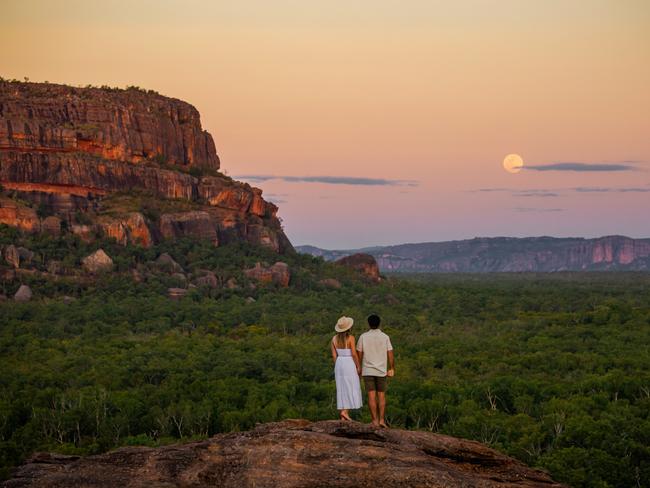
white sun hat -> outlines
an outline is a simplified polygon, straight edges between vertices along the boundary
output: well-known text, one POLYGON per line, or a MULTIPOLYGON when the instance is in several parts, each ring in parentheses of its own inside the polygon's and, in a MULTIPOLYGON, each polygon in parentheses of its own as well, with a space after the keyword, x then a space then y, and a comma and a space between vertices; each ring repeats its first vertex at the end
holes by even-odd
POLYGON ((344 332, 348 330, 353 326, 354 320, 350 317, 343 316, 339 318, 335 327, 335 331, 338 333, 344 332))

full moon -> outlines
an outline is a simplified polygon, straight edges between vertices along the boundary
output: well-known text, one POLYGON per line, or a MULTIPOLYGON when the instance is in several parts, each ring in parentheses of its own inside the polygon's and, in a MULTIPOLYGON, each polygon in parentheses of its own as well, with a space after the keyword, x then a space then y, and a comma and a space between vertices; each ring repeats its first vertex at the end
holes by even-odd
POLYGON ((505 157, 503 161, 503 165, 504 169, 510 173, 518 173, 522 168, 524 164, 523 160, 521 156, 517 154, 510 154, 505 157))

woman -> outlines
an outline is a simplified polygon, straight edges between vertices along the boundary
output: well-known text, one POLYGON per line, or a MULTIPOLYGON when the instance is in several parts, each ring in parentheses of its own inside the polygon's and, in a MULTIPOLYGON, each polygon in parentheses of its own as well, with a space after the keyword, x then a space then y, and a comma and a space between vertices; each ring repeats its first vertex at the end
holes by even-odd
POLYGON ((331 341, 331 351, 333 360, 335 364, 335 375, 337 394, 337 408, 340 412, 340 419, 348 421, 352 420, 348 413, 348 409, 357 409, 362 407, 362 397, 359 377, 361 373, 361 367, 355 345, 355 338, 350 334, 350 330, 354 322, 352 318, 343 316, 339 319, 335 327, 336 334, 331 341))

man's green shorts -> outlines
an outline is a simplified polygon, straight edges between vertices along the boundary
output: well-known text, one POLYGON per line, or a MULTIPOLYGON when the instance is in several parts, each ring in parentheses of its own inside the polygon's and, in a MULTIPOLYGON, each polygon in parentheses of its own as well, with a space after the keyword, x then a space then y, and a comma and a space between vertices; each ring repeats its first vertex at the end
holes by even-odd
POLYGON ((385 392, 387 387, 387 378, 378 376, 363 376, 366 391, 372 391, 385 392))

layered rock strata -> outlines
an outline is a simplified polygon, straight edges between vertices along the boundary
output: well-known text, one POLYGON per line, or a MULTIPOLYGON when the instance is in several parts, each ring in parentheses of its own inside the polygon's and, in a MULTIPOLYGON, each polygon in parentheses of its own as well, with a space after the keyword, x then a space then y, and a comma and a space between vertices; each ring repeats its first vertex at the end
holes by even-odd
POLYGON ((78 88, 60 85, 4 82, 0 83, 0 185, 14 200, 0 200, 0 222, 34 232, 49 228, 52 232, 61 231, 44 222, 46 216, 57 216, 73 231, 75 215, 79 212, 100 216, 108 211, 104 201, 113 194, 145 194, 161 199, 189 202, 195 208, 169 212, 155 219, 145 218, 143 212, 110 213, 110 218, 94 218, 88 229, 76 229, 88 239, 98 230, 120 242, 147 246, 161 239, 188 236, 209 239, 216 244, 242 240, 272 248, 280 252, 292 250, 277 217, 277 207, 263 199, 261 190, 233 180, 219 173, 220 162, 211 135, 202 129, 198 111, 187 103, 138 89, 78 88), (19 200, 31 201, 31 207, 19 204, 19 200))

